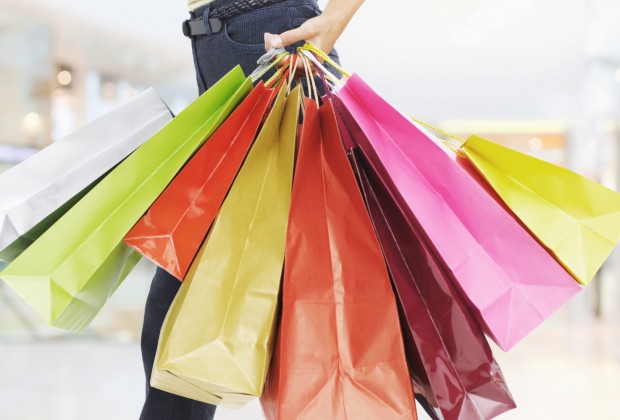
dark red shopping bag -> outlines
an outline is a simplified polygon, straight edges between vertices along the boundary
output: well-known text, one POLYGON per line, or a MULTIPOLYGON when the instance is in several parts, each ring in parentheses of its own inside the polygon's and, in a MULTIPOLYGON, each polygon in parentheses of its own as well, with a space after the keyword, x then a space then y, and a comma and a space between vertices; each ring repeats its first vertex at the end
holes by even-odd
POLYGON ((253 141, 266 111, 273 99, 275 90, 266 88, 261 81, 248 96, 192 158, 151 206, 148 211, 127 234, 124 239, 126 243, 179 279, 183 279, 204 239, 253 141))
POLYGON ((332 105, 329 101, 319 109, 314 102, 307 101, 298 159, 295 173, 287 238, 282 296, 282 312, 275 350, 261 402, 267 418, 299 420, 416 419, 416 412, 404 352, 396 304, 383 257, 357 184, 342 146, 332 105))
POLYGON ((470 313, 454 286, 455 282, 415 220, 405 216, 390 191, 365 159, 360 149, 356 148, 349 153, 360 184, 396 290, 403 319, 403 333, 406 339, 411 374, 414 381, 431 399, 435 399, 445 419, 489 419, 515 407, 514 402, 481 328, 470 313))

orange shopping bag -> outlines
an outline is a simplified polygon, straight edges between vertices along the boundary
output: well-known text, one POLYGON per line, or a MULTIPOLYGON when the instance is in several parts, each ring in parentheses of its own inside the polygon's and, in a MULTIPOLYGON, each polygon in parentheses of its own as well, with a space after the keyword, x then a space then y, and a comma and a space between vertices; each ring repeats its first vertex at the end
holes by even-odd
POLYGON ((183 279, 215 218, 220 207, 255 137, 262 119, 274 96, 274 90, 265 88, 261 81, 187 164, 155 202, 151 206, 148 211, 125 236, 124 241, 133 248, 179 279, 183 279))
POLYGON ((267 419, 282 419, 309 420, 416 419, 416 411, 405 358, 396 304, 383 257, 353 173, 342 146, 332 105, 329 101, 319 109, 313 101, 307 101, 299 153, 295 175, 287 238, 282 298, 282 315, 273 358, 261 402, 267 419))

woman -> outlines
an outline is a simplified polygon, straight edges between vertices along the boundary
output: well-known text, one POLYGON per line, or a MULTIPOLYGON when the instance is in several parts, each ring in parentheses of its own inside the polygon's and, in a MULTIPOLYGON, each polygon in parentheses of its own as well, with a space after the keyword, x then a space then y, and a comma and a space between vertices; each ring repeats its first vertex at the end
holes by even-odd
MULTIPOLYGON (((234 67, 239 64, 248 76, 257 65, 256 60, 269 49, 285 47, 294 54, 297 45, 309 42, 324 51, 331 51, 330 56, 338 62, 338 57, 333 47, 352 17, 362 4, 363 0, 330 0, 321 14, 316 0, 189 0, 191 18, 183 23, 183 33, 191 39, 198 87, 200 95, 234 67)), ((142 353, 147 383, 147 393, 140 420, 205 420, 214 418, 215 406, 178 396, 150 387, 149 381, 154 361, 160 330, 167 312, 181 284, 177 279, 159 267, 152 282, 146 304, 141 343, 142 353)))

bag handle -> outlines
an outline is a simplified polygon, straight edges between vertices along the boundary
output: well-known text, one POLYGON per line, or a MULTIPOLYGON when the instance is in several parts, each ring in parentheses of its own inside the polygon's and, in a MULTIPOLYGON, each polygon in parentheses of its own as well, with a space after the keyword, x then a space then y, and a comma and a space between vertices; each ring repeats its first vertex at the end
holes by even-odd
POLYGON ((299 57, 295 54, 296 55, 288 55, 285 60, 284 65, 264 84, 268 88, 275 88, 286 78, 288 78, 287 90, 287 94, 291 92, 291 87, 294 77, 299 57))
POLYGON ((350 74, 347 72, 327 54, 323 51, 313 45, 309 43, 305 43, 304 45, 297 48, 298 52, 307 51, 312 53, 320 58, 332 66, 337 70, 344 76, 347 78, 350 78, 350 74))
POLYGON ((274 88, 277 86, 288 70, 291 64, 292 56, 288 55, 284 60, 283 65, 278 70, 264 85, 269 88, 274 88))
POLYGON ((410 119, 415 122, 444 136, 450 140, 434 137, 439 141, 455 153, 460 154, 460 150, 462 146, 466 143, 466 140, 442 130, 430 124, 416 118, 409 116, 410 119))
POLYGON ((289 64, 288 82, 287 87, 287 94, 290 94, 292 84, 293 84, 299 58, 297 55, 292 55, 289 64))
POLYGON ((319 96, 318 91, 313 73, 312 65, 308 57, 303 54, 299 54, 298 56, 304 68, 305 77, 307 82, 308 88, 308 97, 316 102, 317 106, 321 105, 319 104, 319 96))
POLYGON ((323 79, 329 79, 332 84, 327 86, 332 90, 343 85, 343 82, 336 76, 327 69, 325 67, 311 52, 305 50, 301 50, 298 54, 307 57, 318 70, 318 73, 321 74, 323 79))
MULTIPOLYGON (((326 84, 325 76, 330 79, 339 86, 343 85, 342 81, 332 74, 317 58, 318 57, 329 64, 341 73, 345 78, 350 78, 350 74, 323 51, 308 42, 301 47, 298 47, 298 53, 307 57, 320 71, 322 80, 326 84)), ((465 141, 457 136, 444 131, 430 124, 418 119, 409 116, 410 119, 415 122, 442 135, 451 140, 435 138, 455 153, 459 154, 459 149, 464 145, 465 141), (455 140, 457 144, 454 143, 455 140)))
POLYGON ((257 60, 258 67, 249 75, 253 83, 254 83, 280 62, 286 57, 290 55, 286 50, 282 48, 276 49, 277 48, 272 48, 257 60))

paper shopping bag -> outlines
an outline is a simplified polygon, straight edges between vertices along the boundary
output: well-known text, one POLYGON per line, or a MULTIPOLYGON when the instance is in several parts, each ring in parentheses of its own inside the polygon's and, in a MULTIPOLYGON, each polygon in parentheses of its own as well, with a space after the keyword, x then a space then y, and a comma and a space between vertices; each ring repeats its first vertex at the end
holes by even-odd
POLYGON ((265 112, 272 100, 274 91, 266 88, 260 83, 249 95, 186 165, 133 228, 127 234, 124 239, 126 243, 179 279, 183 279, 191 263, 206 235, 238 171, 255 136, 265 112))
POLYGON ((71 198, 31 228, 26 232, 22 234, 4 249, 0 251, 0 261, 6 263, 10 263, 16 258, 37 239, 63 215, 89 192, 107 173, 106 173, 86 187, 76 195, 71 198))
POLYGON ((14 259, 94 186, 99 179, 173 118, 165 104, 153 89, 148 89, 129 102, 106 114, 6 171, 0 174, 0 251, 0 260, 9 262, 14 259))
POLYGON ((282 269, 290 200, 296 130, 300 100, 300 88, 295 88, 286 98, 286 87, 282 87, 268 117, 237 176, 208 236, 192 264, 169 311, 162 328, 151 381, 153 387, 199 401, 233 407, 238 407, 261 394, 272 352, 273 334, 282 269))
POLYGON ((516 406, 504 380, 501 370, 493 358, 491 350, 480 327, 472 316, 453 285, 454 281, 433 248, 422 234, 417 221, 406 217, 358 148, 352 154, 352 161, 365 197, 368 208, 391 274, 404 320, 403 331, 405 343, 409 343, 408 358, 411 376, 418 387, 432 400, 436 401, 445 419, 490 419, 516 406))
POLYGON ((581 289, 570 275, 520 224, 500 203, 472 178, 456 159, 452 152, 444 150, 363 82, 359 76, 353 75, 337 93, 344 106, 361 129, 364 135, 355 139, 386 185, 392 184, 402 198, 401 208, 418 220, 425 233, 446 264, 485 331, 504 349, 508 350, 577 293, 581 289))
POLYGON ((476 136, 471 136, 460 149, 467 158, 512 211, 571 274, 582 284, 588 284, 620 240, 620 194, 571 171, 499 145, 476 136))
POLYGON ((0 277, 50 324, 73 331, 81 331, 87 326, 139 258, 121 239, 144 213, 184 164, 251 89, 251 81, 245 79, 240 68, 236 68, 195 101, 121 163, 6 268, 0 273, 0 277))
POLYGON ((261 402, 267 418, 283 420, 348 419, 416 419, 415 404, 407 369, 395 300, 382 254, 342 145, 332 105, 329 101, 319 109, 313 101, 307 101, 299 153, 295 175, 286 249, 282 302, 282 312, 274 356, 261 402))

